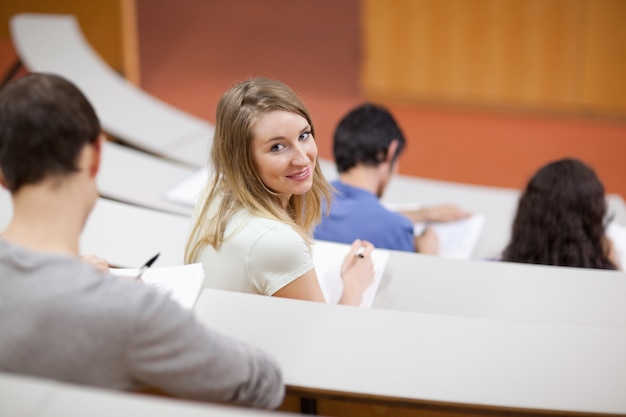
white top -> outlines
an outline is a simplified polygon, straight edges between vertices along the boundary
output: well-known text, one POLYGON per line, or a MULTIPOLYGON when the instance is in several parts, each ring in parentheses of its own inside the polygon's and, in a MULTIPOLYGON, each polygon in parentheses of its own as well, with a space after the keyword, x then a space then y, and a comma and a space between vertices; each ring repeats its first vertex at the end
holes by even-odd
POLYGON ((314 268, 311 250, 297 232, 287 225, 278 221, 251 215, 247 210, 242 209, 233 216, 226 228, 224 241, 216 251, 211 245, 206 247, 200 252, 196 262, 202 262, 206 277, 204 287, 258 294, 271 295, 300 276, 314 268))

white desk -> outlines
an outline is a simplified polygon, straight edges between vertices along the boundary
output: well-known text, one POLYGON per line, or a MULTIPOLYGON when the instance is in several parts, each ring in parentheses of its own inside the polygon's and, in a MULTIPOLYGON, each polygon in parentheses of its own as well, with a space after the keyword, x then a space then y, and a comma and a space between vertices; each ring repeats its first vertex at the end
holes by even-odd
POLYGON ((178 204, 168 201, 165 197, 166 191, 196 171, 194 168, 155 156, 118 144, 106 140, 103 144, 101 168, 97 178, 100 194, 105 197, 150 208, 171 212, 187 216, 191 215, 193 207, 178 204))
POLYGON ((35 416, 37 411, 43 409, 46 402, 52 395, 56 382, 51 380, 27 377, 23 376, 0 372, 0 414, 4 416, 19 417, 28 417, 35 416))
POLYGON ((626 272, 613 271, 533 265, 488 261, 446 259, 439 257, 395 251, 391 251, 387 266, 372 307, 377 308, 501 320, 606 327, 626 328, 626 272))
MULTIPOLYGON (((102 417, 119 416, 150 417, 204 417, 208 416, 225 417, 275 416, 277 413, 240 407, 233 407, 139 394, 128 393, 68 384, 41 378, 37 378, 5 373, 0 373, 0 415, 15 417, 102 417)), ((288 416, 293 414, 283 414, 288 416)))
POLYGON ((154 266, 163 266, 182 265, 187 234, 190 226, 188 217, 157 211, 99 198, 86 224, 80 242, 81 255, 94 254, 107 260, 111 265, 123 267, 139 267, 157 253, 162 253, 154 266))
POLYGON ((222 332, 262 347, 275 356, 283 369, 286 384, 294 391, 316 398, 331 396, 365 398, 380 402, 433 403, 533 410, 602 413, 626 413, 626 329, 528 323, 470 318, 340 306, 215 290, 204 290, 196 306, 197 316, 208 325, 222 332))

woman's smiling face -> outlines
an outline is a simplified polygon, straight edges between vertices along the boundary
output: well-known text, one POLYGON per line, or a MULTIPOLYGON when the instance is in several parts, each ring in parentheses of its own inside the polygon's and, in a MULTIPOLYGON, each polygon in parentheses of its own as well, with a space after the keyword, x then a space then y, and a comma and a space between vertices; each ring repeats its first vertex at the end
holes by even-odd
POLYGON ((311 189, 313 182, 313 176, 317 155, 317 147, 311 132, 311 127, 306 119, 299 114, 281 110, 275 110, 260 115, 253 126, 252 151, 254 163, 264 184, 270 189, 279 194, 285 208, 291 196, 303 194, 311 189))

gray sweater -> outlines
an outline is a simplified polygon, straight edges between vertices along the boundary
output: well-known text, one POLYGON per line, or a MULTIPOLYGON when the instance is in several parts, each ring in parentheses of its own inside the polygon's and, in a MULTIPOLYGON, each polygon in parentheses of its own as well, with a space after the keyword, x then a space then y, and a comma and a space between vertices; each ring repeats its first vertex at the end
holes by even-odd
POLYGON ((72 383, 127 390, 145 387, 156 388, 176 396, 192 399, 273 408, 281 404, 284 394, 281 372, 274 360, 258 349, 208 329, 196 320, 191 311, 186 311, 168 297, 150 286, 99 273, 91 266, 73 257, 32 252, 0 239, 0 370, 61 380, 72 383))

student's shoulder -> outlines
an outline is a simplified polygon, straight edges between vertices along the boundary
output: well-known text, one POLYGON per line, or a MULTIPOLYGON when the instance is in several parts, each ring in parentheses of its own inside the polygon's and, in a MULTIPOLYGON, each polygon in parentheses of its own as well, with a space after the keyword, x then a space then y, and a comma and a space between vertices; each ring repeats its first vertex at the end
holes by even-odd
POLYGON ((279 247, 285 250, 287 245, 297 245, 304 244, 304 240, 302 238, 291 225, 279 221, 267 219, 263 219, 260 223, 261 227, 257 236, 256 243, 266 246, 279 247))
POLYGON ((255 215, 249 215, 245 218, 239 217, 233 227, 228 230, 226 239, 223 243, 224 247, 235 248, 248 254, 255 253, 262 253, 268 255, 275 253, 284 253, 297 247, 299 251, 303 245, 306 246, 301 236, 288 224, 279 220, 255 215))
POLYGON ((242 229, 245 229, 245 233, 247 233, 258 237, 268 235, 270 236, 275 235, 286 235, 297 234, 293 228, 288 224, 276 219, 273 219, 256 215, 249 215, 246 221, 241 223, 242 229))
POLYGON ((250 240, 250 253, 261 253, 269 257, 282 256, 291 252, 300 252, 308 250, 308 246, 300 234, 290 225, 277 220, 262 218, 258 218, 254 220, 255 225, 253 228, 254 232, 249 236, 250 240))

